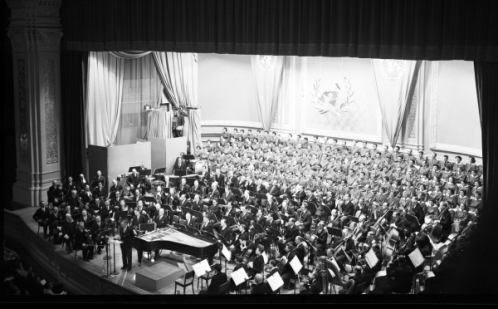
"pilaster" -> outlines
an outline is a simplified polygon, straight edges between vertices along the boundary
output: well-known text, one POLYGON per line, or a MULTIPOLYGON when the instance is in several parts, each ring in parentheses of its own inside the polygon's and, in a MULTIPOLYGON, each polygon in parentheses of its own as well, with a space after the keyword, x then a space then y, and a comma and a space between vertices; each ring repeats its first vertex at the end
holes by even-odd
POLYGON ((46 191, 53 180, 60 180, 61 156, 60 147, 61 143, 60 90, 60 41, 62 34, 59 15, 59 11, 62 0, 6 0, 11 12, 10 25, 8 35, 12 42, 13 54, 15 105, 17 172, 16 182, 13 187, 13 196, 14 202, 28 206, 36 206, 41 201, 47 201, 46 191))

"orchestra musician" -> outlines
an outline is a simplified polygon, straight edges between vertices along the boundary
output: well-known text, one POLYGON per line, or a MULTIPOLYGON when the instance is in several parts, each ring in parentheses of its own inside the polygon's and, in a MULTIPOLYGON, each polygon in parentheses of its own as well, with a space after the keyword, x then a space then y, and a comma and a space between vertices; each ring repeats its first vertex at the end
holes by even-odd
POLYGON ((100 216, 95 216, 95 220, 93 225, 90 231, 91 236, 95 245, 97 245, 97 251, 96 253, 100 255, 102 249, 107 242, 108 237, 109 235, 107 231, 107 227, 106 223, 102 220, 100 216))
POLYGON ((85 222, 83 221, 79 221, 78 224, 78 228, 76 229, 74 238, 75 242, 75 249, 80 249, 82 250, 83 258, 84 261, 88 261, 93 259, 93 253, 94 247, 92 243, 89 243, 92 241, 91 236, 88 230, 85 229, 85 222))

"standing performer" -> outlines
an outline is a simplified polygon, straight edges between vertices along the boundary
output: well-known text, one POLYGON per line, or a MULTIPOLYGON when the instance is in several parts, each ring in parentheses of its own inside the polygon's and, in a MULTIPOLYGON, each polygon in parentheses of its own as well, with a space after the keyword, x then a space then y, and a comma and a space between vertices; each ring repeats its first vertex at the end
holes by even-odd
POLYGON ((136 231, 132 224, 132 216, 128 216, 128 220, 123 220, 119 229, 119 233, 118 237, 122 242, 120 245, 122 257, 123 265, 122 270, 126 269, 130 271, 132 267, 132 245, 133 239, 136 235, 136 231))

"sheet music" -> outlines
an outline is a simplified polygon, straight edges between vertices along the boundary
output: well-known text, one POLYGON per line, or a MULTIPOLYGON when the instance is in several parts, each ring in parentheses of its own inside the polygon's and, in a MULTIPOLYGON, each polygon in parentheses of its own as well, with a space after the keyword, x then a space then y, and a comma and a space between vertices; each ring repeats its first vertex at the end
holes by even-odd
POLYGON ((196 264, 192 265, 192 267, 197 277, 200 277, 206 274, 206 272, 210 272, 211 270, 211 268, 208 263, 206 259, 196 264))
POLYGON ((372 268, 377 264, 379 260, 378 259, 373 250, 374 249, 370 249, 366 255, 365 256, 366 261, 369 267, 372 268))
POLYGON ((291 260, 290 264, 292 268, 293 269, 295 274, 298 274, 300 270, 301 270, 303 266, 297 257, 298 256, 293 256, 295 257, 291 260))
POLYGON ((416 268, 423 263, 424 263, 425 259, 418 248, 417 248, 414 250, 408 255, 412 262, 415 267, 416 268))
POLYGON ((278 272, 274 272, 276 273, 266 279, 268 280, 267 281, 273 291, 275 291, 281 287, 282 287, 284 283, 279 273, 278 272))
POLYGON ((227 247, 223 244, 222 254, 224 255, 226 259, 230 261, 231 259, 231 251, 227 249, 227 247))
POLYGON ((244 268, 241 268, 234 272, 232 272, 231 277, 233 280, 236 286, 240 285, 241 283, 245 282, 246 279, 248 279, 247 273, 245 272, 244 268))

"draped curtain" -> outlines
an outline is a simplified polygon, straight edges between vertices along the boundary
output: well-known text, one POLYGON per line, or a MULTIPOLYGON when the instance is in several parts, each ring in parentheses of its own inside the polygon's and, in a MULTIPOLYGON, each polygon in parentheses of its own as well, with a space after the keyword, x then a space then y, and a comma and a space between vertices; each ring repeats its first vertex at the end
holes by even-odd
POLYGON ((153 108, 157 107, 161 101, 161 95, 163 88, 161 81, 157 73, 154 62, 151 55, 148 54, 139 58, 126 58, 124 66, 124 83, 122 101, 121 115, 116 142, 116 145, 124 145, 134 143, 139 139, 144 139, 147 135, 147 113, 144 109, 145 105, 149 105, 153 108))
POLYGON ((406 111, 410 110, 421 69, 423 66, 423 61, 387 60, 371 59, 372 69, 377 89, 377 93, 380 105, 382 116, 383 127, 386 134, 392 147, 395 146, 400 135, 403 124, 407 116, 406 111))
POLYGON ((284 68, 283 61, 283 57, 271 56, 256 56, 251 56, 253 79, 255 85, 258 109, 264 131, 270 131, 276 111, 277 110, 282 86, 284 68))
POLYGON ((88 61, 87 94, 85 99, 86 103, 86 112, 87 136, 88 144, 103 146, 109 146, 114 144, 118 131, 119 123, 121 115, 121 111, 124 75, 124 59, 115 57, 106 52, 90 52, 88 61))
POLYGON ((193 149, 201 143, 200 121, 201 117, 197 97, 198 67, 196 54, 188 53, 177 53, 153 52, 153 55, 157 70, 165 88, 165 94, 169 101, 185 116, 185 122, 183 132, 183 136, 187 136, 187 140, 190 142, 193 149))

